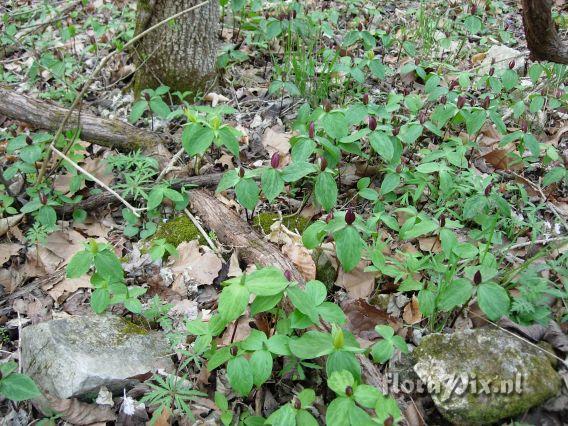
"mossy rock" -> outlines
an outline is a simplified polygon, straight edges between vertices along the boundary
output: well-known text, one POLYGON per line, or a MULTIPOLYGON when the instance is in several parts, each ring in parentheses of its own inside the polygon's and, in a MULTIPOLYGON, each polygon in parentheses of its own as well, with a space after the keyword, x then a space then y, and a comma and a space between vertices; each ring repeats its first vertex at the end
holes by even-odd
POLYGON ((198 239, 200 244, 204 245, 206 242, 204 238, 192 221, 186 215, 180 215, 160 225, 154 236, 154 239, 164 239, 169 243, 176 247, 181 243, 198 239))
POLYGON ((413 353, 416 362, 414 369, 427 388, 439 411, 454 424, 465 425, 491 424, 505 418, 517 416, 555 396, 561 389, 561 379, 544 352, 516 337, 497 329, 476 329, 448 334, 431 334, 425 337, 413 353))
POLYGON ((328 255, 320 248, 316 248, 313 252, 312 256, 316 265, 316 279, 324 283, 329 290, 333 287, 336 281, 338 273, 330 259, 328 255))
MULTIPOLYGON (((281 218, 278 214, 270 212, 263 212, 253 218, 253 227, 265 234, 271 233, 270 228, 274 222, 281 218)), ((297 231, 301 234, 309 226, 310 222, 307 218, 295 215, 297 216, 285 216, 281 219, 284 226, 292 231, 297 231)))

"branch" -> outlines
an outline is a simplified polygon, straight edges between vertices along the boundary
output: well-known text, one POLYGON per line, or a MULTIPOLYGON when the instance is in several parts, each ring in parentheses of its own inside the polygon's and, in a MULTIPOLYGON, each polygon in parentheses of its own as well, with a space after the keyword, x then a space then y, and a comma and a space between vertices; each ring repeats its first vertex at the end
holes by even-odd
POLYGON ((524 28, 527 44, 533 59, 538 60, 545 60, 562 64, 568 64, 568 44, 563 43, 557 31, 556 26, 553 20, 551 11, 554 0, 522 0, 522 4, 523 8, 522 13, 524 28))
POLYGON ((154 147, 165 142, 165 138, 153 132, 138 128, 120 120, 103 119, 91 114, 74 112, 51 103, 0 88, 0 114, 15 120, 28 123, 37 128, 56 131, 61 125, 65 116, 71 113, 71 124, 65 125, 64 130, 75 129, 78 121, 81 132, 80 138, 86 141, 124 151, 154 147))

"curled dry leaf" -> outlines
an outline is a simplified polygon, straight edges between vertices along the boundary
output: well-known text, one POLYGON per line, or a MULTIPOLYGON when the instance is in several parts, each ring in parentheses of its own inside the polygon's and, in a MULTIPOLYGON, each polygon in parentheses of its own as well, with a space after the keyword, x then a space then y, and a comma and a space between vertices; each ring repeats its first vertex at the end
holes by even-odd
POLYGON ((25 214, 17 214, 17 215, 6 217, 8 218, 1 218, 0 221, 0 236, 2 236, 6 234, 10 228, 16 225, 20 222, 24 215, 25 214))
POLYGON ((217 106, 220 102, 226 102, 230 101, 230 99, 222 95, 215 93, 212 92, 207 94, 204 98, 205 101, 211 102, 211 106, 213 107, 217 106))
POLYGON ((413 296, 411 300, 405 307, 403 313, 403 318, 406 323, 411 325, 419 323, 422 319, 422 313, 420 312, 418 300, 416 296, 413 296))
POLYGON ((360 338, 371 341, 379 337, 374 329, 376 325, 385 324, 391 325, 396 330, 401 328, 400 321, 391 316, 384 310, 380 309, 375 306, 370 304, 365 299, 346 299, 341 306, 347 318, 347 329, 360 338))
POLYGON ((212 284, 214 280, 218 275, 222 267, 222 263, 219 257, 208 248, 203 246, 203 253, 201 253, 197 239, 189 242, 182 242, 178 247, 179 256, 174 261, 171 267, 174 276, 174 280, 172 288, 184 296, 187 294, 187 286, 191 283, 195 283, 198 285, 207 285, 212 284))
POLYGON ((420 238, 418 239, 420 250, 423 251, 436 253, 440 253, 442 249, 440 240, 439 240, 438 236, 435 236, 431 237, 426 237, 420 238))
POLYGON ((270 128, 266 129, 262 138, 262 143, 264 147, 267 151, 270 157, 277 152, 281 155, 280 164, 281 166, 286 165, 283 162, 285 156, 290 152, 291 146, 289 141, 292 135, 285 132, 282 126, 277 125, 270 128))
POLYGON ((287 244, 282 247, 282 251, 294 264, 306 281, 312 280, 316 278, 316 266, 309 250, 303 246, 298 244, 287 244))
POLYGON ((336 285, 345 289, 350 297, 356 299, 363 299, 369 297, 374 290, 376 273, 374 272, 365 272, 364 269, 371 264, 370 262, 362 260, 354 269, 349 272, 345 272, 341 267, 336 281, 336 285))
POLYGON ((11 256, 17 255, 20 250, 25 247, 23 245, 15 243, 8 243, 4 244, 0 244, 0 265, 4 264, 6 262, 10 259, 11 256))
POLYGON ((56 411, 60 414, 62 419, 69 423, 76 425, 89 425, 95 423, 112 421, 117 420, 114 411, 111 407, 85 403, 75 399, 59 399, 52 397, 48 398, 50 408, 56 411))

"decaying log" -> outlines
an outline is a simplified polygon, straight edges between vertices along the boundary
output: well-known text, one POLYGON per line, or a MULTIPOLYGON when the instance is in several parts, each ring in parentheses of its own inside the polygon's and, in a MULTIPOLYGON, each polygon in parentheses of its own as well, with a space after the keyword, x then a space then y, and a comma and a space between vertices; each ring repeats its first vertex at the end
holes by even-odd
MULTIPOLYGON (((77 204, 66 204, 57 208, 56 209, 59 214, 70 214, 77 209, 82 209, 88 211, 93 211, 115 204, 119 202, 113 194, 105 192, 87 198, 77 204)), ((172 183, 171 188, 178 190, 184 186, 194 186, 202 188, 212 188, 217 186, 223 174, 224 173, 210 173, 212 174, 199 175, 177 180, 172 183)), ((132 196, 126 196, 125 199, 130 202, 134 200, 132 196)))
POLYGON ((545 60, 562 64, 568 64, 568 43, 563 43, 553 22, 551 10, 554 3, 554 0, 522 0, 522 13, 525 35, 528 47, 531 53, 532 58, 536 60, 545 60))
MULTIPOLYGON (((274 245, 266 240, 232 210, 222 203, 206 190, 192 190, 189 192, 192 210, 199 216, 206 226, 214 232, 222 243, 238 249, 239 256, 246 261, 261 266, 275 266, 285 271, 290 271, 293 280, 303 285, 305 281, 291 261, 274 245)), ((388 393, 388 386, 385 376, 381 373, 376 365, 363 355, 358 354, 358 358, 361 365, 363 378, 367 384, 377 387, 384 393, 388 393)))
POLYGON ((276 266, 284 271, 288 270, 292 275, 292 279, 297 282, 304 283, 304 279, 289 259, 275 246, 268 242, 256 231, 234 212, 205 190, 189 190, 191 208, 202 220, 207 227, 214 231, 220 241, 224 244, 237 248, 241 258, 248 262, 262 266, 276 266))
MULTIPOLYGON (((138 128, 119 120, 104 119, 88 113, 83 112, 79 113, 74 111, 65 130, 81 128, 80 139, 107 147, 115 148, 122 151, 131 151, 137 149, 149 149, 165 143, 166 138, 154 132, 138 128)), ((0 114, 13 119, 31 124, 37 128, 56 131, 67 114, 68 110, 59 106, 24 95, 18 94, 0 87, 0 114)))

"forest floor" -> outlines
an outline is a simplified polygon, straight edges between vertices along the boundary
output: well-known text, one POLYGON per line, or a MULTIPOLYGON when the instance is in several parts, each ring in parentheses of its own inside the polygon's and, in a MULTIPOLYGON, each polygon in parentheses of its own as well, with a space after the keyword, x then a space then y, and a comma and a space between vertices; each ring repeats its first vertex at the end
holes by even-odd
MULTIPOLYGON (((213 424, 312 424, 366 424, 446 424, 453 419, 428 392, 390 392, 392 400, 374 396, 371 407, 351 397, 344 384, 362 387, 371 371, 382 377, 397 370, 429 334, 460 334, 490 326, 542 347, 555 361, 552 373, 562 384, 551 403, 537 400, 500 423, 560 425, 568 416, 568 337, 568 66, 529 60, 517 1, 413 1, 371 2, 360 0, 286 2, 232 1, 223 9, 220 32, 219 75, 214 87, 190 103, 187 96, 163 86, 135 100, 132 90, 132 52, 120 48, 134 36, 135 2, 115 0, 73 1, 7 0, 0 6, 0 90, 68 108, 101 60, 114 49, 118 51, 87 90, 80 113, 123 122, 163 138, 163 146, 147 150, 114 149, 112 142, 101 144, 75 131, 64 131, 53 145, 66 159, 51 153, 56 126, 39 126, 11 115, 7 95, 0 105, 0 249, 0 410, 1 424, 91 424, 113 420, 120 424, 192 424, 191 413, 213 424), (28 401, 38 388, 24 380, 15 391, 8 381, 11 374, 28 373, 22 364, 22 330, 52 320, 96 314, 111 313, 168 339, 175 372, 140 375, 138 386, 117 395, 51 400, 51 407, 62 414, 50 414, 28 401), (332 422, 341 402, 352 418, 332 422), (278 336, 288 339, 282 350, 265 340, 278 336), (259 367, 263 355, 271 360, 268 372, 259 367), (296 418, 284 420, 288 409, 296 418)), ((565 2, 556 0, 553 13, 563 39, 568 39, 568 16, 565 2)))

